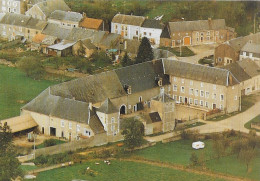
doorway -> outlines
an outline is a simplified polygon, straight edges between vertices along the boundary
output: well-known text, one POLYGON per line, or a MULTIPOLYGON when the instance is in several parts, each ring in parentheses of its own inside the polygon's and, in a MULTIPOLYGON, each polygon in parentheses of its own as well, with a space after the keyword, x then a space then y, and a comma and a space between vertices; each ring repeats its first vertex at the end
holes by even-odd
POLYGON ((42 127, 42 134, 44 134, 44 127, 42 127))
POLYGON ((56 136, 56 128, 50 127, 50 135, 52 136, 56 136))
POLYGON ((126 106, 124 105, 122 105, 120 109, 120 114, 126 114, 126 106))

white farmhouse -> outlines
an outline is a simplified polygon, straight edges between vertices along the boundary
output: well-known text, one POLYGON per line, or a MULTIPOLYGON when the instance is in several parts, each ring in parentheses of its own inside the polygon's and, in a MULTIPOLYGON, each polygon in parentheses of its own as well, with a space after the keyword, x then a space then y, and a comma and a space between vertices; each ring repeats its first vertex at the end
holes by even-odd
POLYGON ((157 47, 160 43, 160 37, 162 32, 163 26, 160 22, 159 20, 149 19, 145 19, 145 20, 142 26, 141 27, 141 37, 147 37, 150 41, 152 45, 157 45, 157 47))
POLYGON ((123 38, 128 39, 141 39, 140 31, 142 25, 145 20, 145 18, 141 16, 127 15, 120 14, 116 14, 112 20, 111 25, 111 33, 113 33, 120 34, 123 38))

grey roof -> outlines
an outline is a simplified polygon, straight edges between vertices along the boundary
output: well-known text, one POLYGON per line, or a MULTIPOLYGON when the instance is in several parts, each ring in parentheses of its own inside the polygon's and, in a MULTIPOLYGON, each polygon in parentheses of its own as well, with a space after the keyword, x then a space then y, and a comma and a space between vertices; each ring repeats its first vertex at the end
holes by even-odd
POLYGON ((176 55, 171 52, 167 50, 159 49, 153 49, 154 59, 166 58, 171 57, 176 55))
POLYGON ((242 67, 241 68, 237 62, 233 62, 235 63, 232 63, 221 68, 229 70, 238 80, 238 81, 242 82, 251 78, 244 70, 242 67))
POLYGON ((236 38, 224 43, 225 44, 229 45, 234 48, 235 51, 240 51, 245 44, 250 41, 252 41, 252 43, 254 43, 259 44, 260 42, 260 32, 259 32, 255 34, 246 35, 248 36, 240 37, 236 38))
POLYGON ((46 21, 39 20, 25 15, 13 13, 6 13, 3 17, 0 22, 0 24, 4 24, 17 26, 30 28, 32 29, 43 30, 46 26, 47 25, 46 21))
POLYGON ((107 71, 109 72, 104 72, 99 74, 93 75, 88 76, 67 82, 52 86, 50 89, 51 90, 51 94, 55 95, 72 99, 75 98, 76 100, 95 103, 104 101, 107 98, 112 98, 121 97, 125 95, 126 95, 126 93, 121 84, 118 78, 116 73, 113 71, 107 71))
POLYGON ((144 24, 143 22, 142 27, 146 28, 161 29, 163 28, 163 24, 160 24, 162 23, 158 20, 150 19, 145 19, 144 24))
POLYGON ((45 89, 43 92, 30 102, 24 106, 23 105, 22 109, 27 110, 34 112, 39 113, 50 116, 59 118, 78 122, 88 124, 89 112, 90 111, 90 119, 91 117, 89 124, 91 128, 95 133, 99 132, 104 131, 102 124, 99 119, 95 118, 95 113, 89 110, 89 104, 85 102, 78 101, 71 99, 64 98, 62 97, 49 94, 49 90, 50 88, 45 89))
POLYGON ((100 41, 106 33, 107 32, 101 31, 97 31, 92 29, 78 28, 73 28, 66 38, 68 40, 74 41, 79 40, 90 39, 92 42, 93 43, 96 41, 100 41))
POLYGON ((108 114, 113 113, 115 113, 119 111, 112 103, 110 100, 110 99, 107 98, 101 106, 97 109, 96 110, 100 112, 108 114))
POLYGON ((71 31, 71 29, 67 29, 59 26, 57 24, 49 23, 48 23, 44 30, 41 32, 44 34, 59 38, 60 39, 66 39, 71 31))
POLYGON ((61 20, 70 21, 76 22, 80 22, 83 17, 82 14, 75 12, 68 12, 60 10, 56 10, 50 14, 49 19, 61 20))
POLYGON ((89 49, 96 49, 96 46, 92 43, 90 39, 84 39, 86 40, 82 40, 83 45, 84 45, 89 49))
POLYGON ((146 62, 139 64, 137 64, 114 70, 116 73, 120 81, 123 86, 126 85, 131 86, 132 93, 134 93, 158 87, 158 85, 155 79, 158 75, 159 76, 161 77, 163 81, 163 85, 168 84, 169 84, 169 81, 166 75, 163 74, 163 67, 161 59, 156 61, 152 61, 146 62))
POLYGON ((137 40, 133 39, 134 40, 129 39, 125 39, 123 43, 123 45, 122 43, 121 45, 119 41, 117 47, 120 47, 120 49, 126 51, 127 53, 136 54, 138 53, 138 50, 141 42, 137 40), (126 48, 125 46, 126 43, 126 48))
POLYGON ((59 51, 64 50, 68 48, 73 46, 76 42, 64 40, 59 43, 52 45, 48 46, 49 49, 61 50, 59 51))
POLYGON ((170 22, 169 23, 169 27, 171 32, 176 32, 191 31, 208 30, 217 30, 224 29, 226 28, 225 21, 224 19, 217 19, 215 20, 206 20, 188 21, 170 22))
POLYGON ((259 55, 260 51, 260 41, 258 44, 254 43, 251 43, 250 42, 246 43, 242 48, 241 51, 244 51, 254 53, 258 53, 259 55))
POLYGON ((165 74, 172 75, 178 77, 186 78, 188 79, 200 81, 209 83, 227 86, 231 86, 239 83, 239 81, 234 77, 230 71, 223 69, 196 64, 193 64, 175 60, 171 60, 163 59, 165 74), (232 81, 230 81, 231 76, 232 77, 232 81))
POLYGON ((112 20, 113 23, 125 24, 129 25, 140 26, 142 25, 145 19, 145 17, 140 16, 128 15, 120 14, 116 14, 112 20))
POLYGON ((260 68, 256 62, 250 59, 244 59, 241 61, 237 61, 238 65, 250 76, 252 77, 260 75, 260 68))
POLYGON ((113 48, 118 47, 119 39, 122 37, 118 34, 112 33, 110 33, 106 36, 104 36, 104 37, 99 44, 109 48, 113 48))
POLYGON ((47 1, 40 2, 34 5, 35 6, 39 7, 39 9, 47 16, 45 17, 49 17, 51 13, 55 11, 55 10, 70 11, 70 9, 67 5, 63 0, 45 0, 47 1))
POLYGON ((173 99, 168 95, 164 93, 165 94, 160 94, 157 96, 151 99, 154 100, 162 102, 172 102, 175 100, 173 99))

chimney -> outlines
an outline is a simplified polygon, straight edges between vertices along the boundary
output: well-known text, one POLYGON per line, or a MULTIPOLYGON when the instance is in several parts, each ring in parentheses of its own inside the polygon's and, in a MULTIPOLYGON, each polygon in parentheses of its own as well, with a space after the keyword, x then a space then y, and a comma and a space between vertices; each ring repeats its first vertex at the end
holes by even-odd
POLYGON ((131 86, 128 85, 124 85, 124 90, 125 90, 127 94, 131 94, 131 86))
POLYGON ((233 79, 231 74, 229 74, 229 84, 232 85, 233 83, 233 79))
POLYGON ((87 17, 85 12, 83 12, 83 18, 86 18, 87 17))
POLYGON ((156 78, 155 76, 155 81, 156 81, 159 87, 163 86, 162 85, 162 79, 163 78, 159 77, 159 74, 156 78))
POLYGON ((89 109, 92 110, 92 102, 89 102, 89 109))

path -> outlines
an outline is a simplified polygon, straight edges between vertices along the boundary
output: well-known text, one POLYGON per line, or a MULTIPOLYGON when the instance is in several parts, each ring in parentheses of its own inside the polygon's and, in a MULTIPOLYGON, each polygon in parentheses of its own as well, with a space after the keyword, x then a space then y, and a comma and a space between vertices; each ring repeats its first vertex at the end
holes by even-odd
POLYGON ((46 171, 54 169, 63 167, 70 166, 74 164, 73 162, 65 162, 67 163, 62 163, 54 165, 47 167, 36 169, 29 171, 28 172, 29 175, 34 174, 35 174, 46 171))
POLYGON ((213 44, 208 44, 210 45, 204 45, 189 47, 189 49, 191 49, 196 55, 188 57, 178 57, 179 60, 190 63, 198 64, 198 61, 201 59, 210 55, 214 55, 214 50, 217 45, 213 44))
POLYGON ((146 164, 160 167, 169 168, 171 169, 183 171, 196 174, 209 176, 211 177, 225 179, 225 180, 238 181, 242 180, 244 181, 251 180, 249 179, 243 178, 235 176, 225 174, 221 173, 218 173, 207 170, 204 171, 187 168, 183 165, 179 165, 170 163, 166 163, 164 162, 147 160, 139 157, 137 158, 133 158, 133 157, 131 158, 121 159, 119 160, 126 161, 134 162, 138 163, 142 163, 146 164))

